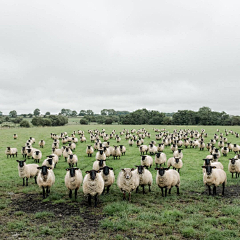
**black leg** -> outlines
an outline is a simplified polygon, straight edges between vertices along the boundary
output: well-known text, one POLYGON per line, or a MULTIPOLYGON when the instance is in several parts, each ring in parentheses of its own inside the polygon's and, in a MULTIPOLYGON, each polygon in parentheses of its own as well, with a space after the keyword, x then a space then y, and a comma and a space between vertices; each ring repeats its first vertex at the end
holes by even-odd
POLYGON ((103 189, 102 195, 104 195, 105 191, 105 186, 103 189))
POLYGON ((43 199, 45 199, 45 189, 46 188, 42 187, 43 191, 43 199))
POLYGON ((151 186, 149 184, 149 192, 151 192, 151 187, 150 189, 151 186))
POLYGON ((233 177, 233 172, 232 174, 232 179, 233 177))
POLYGON ((26 186, 28 186, 28 178, 26 178, 26 186))
POLYGON ((211 188, 208 184, 209 195, 211 195, 211 188))
POLYGON ((25 186, 25 178, 23 178, 23 186, 25 186))
POLYGON ((144 185, 142 185, 143 190, 143 194, 145 194, 144 187, 144 185))
POLYGON ((170 187, 168 194, 171 194, 171 189, 170 187))
POLYGON ((95 197, 95 207, 97 207, 97 195, 99 194, 96 194, 95 197))
POLYGON ((77 197, 77 190, 79 189, 75 189, 75 201, 77 197))
POLYGON ((136 189, 136 193, 138 193, 139 185, 136 189))
POLYGON ((131 192, 129 192, 129 194, 128 201, 131 202, 131 192))
POLYGON ((165 187, 165 198, 167 195, 167 187, 165 187))
POLYGON ((216 186, 214 186, 213 189, 213 195, 216 195, 216 186))
POLYGON ((161 186, 162 197, 164 197, 163 188, 161 186))
POLYGON ((126 200, 126 192, 123 192, 123 200, 126 200))
POLYGON ((176 185, 177 189, 177 195, 181 194, 179 192, 179 187, 177 186, 176 185))
POLYGON ((35 180, 35 184, 37 184, 37 176, 34 177, 35 180))
POLYGON ((222 187, 222 195, 224 195, 225 183, 226 182, 223 182, 222 187))
POLYGON ((110 186, 107 186, 107 195, 109 192, 110 186))
POLYGON ((91 195, 88 195, 88 203, 90 207, 91 205, 91 195))
POLYGON ((73 190, 69 189, 69 197, 71 200, 72 196, 72 191, 73 190))

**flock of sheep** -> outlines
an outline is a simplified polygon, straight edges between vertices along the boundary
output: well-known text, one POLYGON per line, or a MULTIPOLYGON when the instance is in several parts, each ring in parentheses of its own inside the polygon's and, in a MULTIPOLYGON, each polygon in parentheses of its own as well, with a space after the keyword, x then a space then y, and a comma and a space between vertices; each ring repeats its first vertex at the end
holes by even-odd
MULTIPOLYGON (((73 190, 76 199, 78 190, 82 184, 84 195, 88 196, 89 205, 91 205, 91 199, 94 198, 96 207, 98 196, 109 190, 115 179, 113 168, 106 165, 106 160, 111 156, 115 159, 120 159, 121 155, 125 155, 126 149, 125 145, 111 146, 109 140, 115 138, 118 143, 122 142, 120 138, 124 136, 130 146, 136 145, 139 149, 141 157, 141 164, 134 166, 137 168, 124 168, 119 172, 117 180, 117 185, 123 194, 123 199, 126 199, 126 193, 128 193, 128 200, 131 201, 131 194, 135 189, 137 193, 140 185, 144 194, 145 192, 144 186, 148 186, 150 193, 153 182, 153 178, 151 173, 148 169, 152 167, 154 158, 157 172, 156 179, 156 184, 161 188, 162 196, 167 196, 167 190, 170 195, 172 187, 176 186, 179 195, 180 179, 180 170, 183 166, 183 156, 182 147, 188 148, 197 148, 201 150, 208 149, 209 153, 204 160, 203 171, 203 181, 209 190, 209 194, 211 194, 211 186, 213 186, 213 195, 216 195, 216 187, 222 184, 222 193, 224 196, 224 190, 227 179, 223 166, 218 160, 222 153, 226 157, 229 151, 235 151, 236 157, 229 159, 228 169, 231 174, 236 174, 236 179, 240 174, 240 146, 236 144, 227 143, 227 138, 223 136, 223 133, 215 134, 209 143, 203 142, 208 135, 203 128, 199 133, 197 130, 175 130, 171 133, 163 129, 154 129, 156 140, 152 140, 148 145, 144 144, 144 138, 151 138, 151 134, 143 128, 138 130, 132 129, 131 131, 124 129, 118 135, 114 129, 109 135, 105 130, 88 130, 89 137, 93 145, 86 145, 86 153, 89 158, 96 152, 95 161, 91 170, 87 171, 84 179, 81 170, 77 167, 78 157, 74 152, 78 142, 86 143, 86 138, 84 132, 80 130, 73 132, 70 137, 65 131, 59 135, 51 133, 52 142, 52 151, 42 163, 42 167, 38 165, 42 158, 42 151, 33 147, 35 143, 35 139, 31 137, 20 150, 24 160, 17 160, 18 166, 19 177, 23 179, 23 186, 28 184, 28 179, 34 177, 35 181, 42 190, 43 198, 48 196, 51 188, 55 181, 54 169, 62 155, 70 167, 66 169, 65 184, 69 191, 69 197, 72 198, 73 190), (164 148, 169 145, 174 155, 167 160, 164 148), (26 164, 26 158, 32 158, 37 163, 33 164, 26 164), (167 163, 167 167, 162 167, 162 165, 167 163), (60 149, 60 140, 63 145, 60 149), (157 145, 156 141, 162 141, 157 145), (78 133, 79 137, 75 137, 78 133)), ((5 152, 7 156, 16 157, 18 152, 16 148, 7 147, 5 152)), ((41 149, 45 146, 45 140, 40 140, 38 144, 41 149)), ((225 135, 234 134, 238 137, 238 134, 225 130, 225 135)), ((14 139, 17 139, 17 134, 14 134, 14 139)))

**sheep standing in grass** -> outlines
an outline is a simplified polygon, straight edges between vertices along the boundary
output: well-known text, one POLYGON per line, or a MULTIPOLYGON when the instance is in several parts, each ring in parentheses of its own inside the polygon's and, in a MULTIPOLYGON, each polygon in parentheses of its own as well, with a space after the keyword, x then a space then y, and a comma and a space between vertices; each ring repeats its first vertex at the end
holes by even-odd
POLYGON ((139 177, 137 174, 137 173, 134 168, 123 168, 119 173, 117 181, 117 184, 119 188, 123 194, 123 200, 127 199, 126 198, 126 193, 128 193, 128 200, 131 201, 131 192, 135 190, 139 185, 139 177))
POLYGON ((18 153, 17 148, 15 148, 7 147, 5 151, 6 156, 7 154, 7 159, 9 155, 11 159, 12 155, 14 157, 15 154, 17 158, 17 151, 18 153))
POLYGON ((106 156, 103 149, 102 149, 98 150, 98 152, 96 153, 96 157, 94 157, 98 160, 106 160, 106 156))
POLYGON ((67 163, 68 163, 70 168, 73 168, 75 163, 76 168, 77 166, 78 158, 76 154, 69 154, 67 159, 67 163))
POLYGON ((227 155, 229 152, 229 148, 224 146, 221 150, 221 153, 224 155, 222 156, 227 156, 227 155))
POLYGON ((177 150, 173 152, 173 157, 180 158, 181 158, 182 160, 183 156, 182 150, 184 149, 179 149, 181 148, 177 149, 177 150))
POLYGON ((157 153, 157 148, 154 144, 150 143, 148 149, 150 155, 155 155, 153 154, 157 153))
POLYGON ((25 145, 23 148, 22 146, 21 153, 24 159, 25 158, 27 157, 27 153, 25 145))
MULTIPOLYGON (((207 158, 206 158, 202 160, 206 161, 205 162, 205 166, 209 166, 207 165, 212 166, 216 166, 216 168, 224 170, 222 169, 224 169, 222 163, 218 162, 211 162, 211 160, 207 158)), ((205 170, 203 167, 203 172, 204 174, 205 170)))
POLYGON ((135 172, 136 170, 139 177, 139 185, 136 189, 136 192, 138 192, 139 187, 140 185, 141 186, 143 190, 143 194, 145 194, 144 187, 145 186, 147 185, 149 188, 149 192, 151 192, 151 188, 153 181, 152 175, 150 171, 144 168, 146 167, 139 165, 137 166, 136 164, 137 170, 136 168, 135 172))
POLYGON ((141 158, 141 164, 142 166, 146 166, 147 170, 148 168, 149 167, 150 167, 150 169, 153 164, 153 158, 151 156, 147 155, 142 155, 141 158))
POLYGON ((115 159, 116 157, 116 160, 118 156, 120 160, 121 153, 120 148, 118 146, 114 146, 112 153, 113 158, 115 159))
POLYGON ((119 145, 120 151, 122 155, 125 155, 126 151, 126 147, 123 145, 119 145))
POLYGON ((93 170, 94 170, 98 171, 99 169, 104 167, 105 165, 106 167, 106 160, 96 160, 95 162, 94 160, 93 166, 93 170))
POLYGON ((15 141, 18 137, 18 135, 16 134, 15 135, 14 133, 13 138, 15 141))
POLYGON ((109 189, 114 182, 115 180, 115 176, 113 170, 114 169, 107 166, 103 166, 105 167, 100 168, 102 177, 104 181, 104 186, 103 195, 105 191, 105 188, 107 188, 107 194, 109 193, 109 189))
POLYGON ((236 178, 239 177, 240 173, 240 161, 239 159, 231 158, 228 165, 228 170, 232 175, 232 179, 234 174, 235 172, 236 174, 236 178))
POLYGON ((156 167, 157 169, 159 163, 160 167, 163 163, 165 166, 165 164, 167 160, 166 154, 162 152, 159 152, 155 154, 155 160, 156 167))
POLYGON ((26 186, 28 186, 28 179, 32 177, 34 177, 35 179, 35 183, 37 183, 36 180, 37 174, 38 176, 38 169, 36 169, 40 166, 37 164, 26 164, 26 159, 22 161, 18 160, 16 160, 18 163, 18 169, 19 177, 23 178, 23 186, 25 186, 25 177, 26 179, 26 186))
POLYGON ((90 171, 86 171, 86 174, 83 181, 83 193, 88 196, 88 202, 91 207, 91 198, 94 197, 95 199, 95 208, 97 205, 97 196, 102 194, 102 193, 104 189, 104 181, 100 172, 101 171, 91 170, 90 171))
POLYGON ((42 164, 42 167, 44 165, 52 169, 54 169, 55 164, 53 159, 52 158, 48 158, 44 160, 42 164))
POLYGON ((66 171, 67 171, 65 177, 65 185, 69 190, 69 198, 72 198, 72 192, 74 189, 75 193, 75 200, 77 197, 77 192, 81 185, 82 184, 83 178, 81 170, 79 168, 75 168, 73 167, 71 168, 67 168, 66 171))
POLYGON ((232 149, 236 155, 240 150, 240 146, 237 144, 233 144, 233 149, 232 149))
POLYGON ((211 194, 211 185, 213 185, 213 195, 216 195, 216 187, 221 184, 222 184, 222 195, 224 195, 224 190, 227 180, 226 173, 221 169, 216 169, 216 166, 211 166, 207 165, 209 166, 203 166, 201 167, 206 169, 206 171, 203 175, 203 181, 206 186, 208 186, 209 194, 210 196, 211 194))
POLYGON ((156 182, 160 189, 161 188, 162 195, 164 198, 164 194, 163 190, 165 187, 165 198, 167 195, 167 189, 169 189, 168 195, 169 194, 171 193, 171 188, 175 186, 176 186, 177 190, 177 195, 179 195, 180 180, 180 176, 178 172, 175 170, 173 170, 168 168, 164 168, 160 167, 162 168, 155 168, 156 171, 157 169, 156 182))
POLYGON ((65 149, 63 151, 63 156, 65 159, 65 161, 67 161, 68 155, 71 154, 72 154, 72 149, 71 151, 70 147, 65 147, 65 149))
POLYGON ((172 166, 174 170, 177 169, 178 169, 178 172, 180 172, 181 167, 182 169, 183 164, 182 160, 180 159, 182 158, 172 157, 168 159, 167 164, 168 168, 170 168, 172 166))
POLYGON ((92 157, 92 155, 94 151, 93 147, 91 145, 87 145, 86 152, 87 155, 88 153, 88 157, 92 157))
POLYGON ((58 155, 56 156, 61 157, 62 155, 62 149, 58 148, 52 148, 52 153, 58 155))
POLYGON ((133 146, 134 142, 134 140, 133 139, 129 139, 128 144, 130 145, 128 146, 133 146))
POLYGON ((146 145, 142 145, 139 147, 140 155, 143 155, 144 153, 147 154, 148 150, 148 146, 146 145))
POLYGON ((163 151, 165 147, 166 146, 162 143, 160 143, 159 145, 158 143, 157 150, 159 152, 163 152, 163 151))
POLYGON ((109 158, 110 156, 110 152, 109 147, 104 146, 103 149, 105 156, 109 158))
POLYGON ((45 145, 45 141, 44 140, 40 140, 39 143, 40 148, 43 148, 45 145))
POLYGON ((42 188, 43 192, 43 197, 44 199, 49 196, 50 190, 50 189, 55 182, 55 177, 54 173, 50 167, 43 165, 45 166, 38 167, 39 171, 40 170, 37 177, 37 183, 40 188, 42 188))
POLYGON ((39 150, 35 150, 32 155, 33 158, 35 162, 39 163, 40 159, 41 161, 42 156, 42 152, 39 150))

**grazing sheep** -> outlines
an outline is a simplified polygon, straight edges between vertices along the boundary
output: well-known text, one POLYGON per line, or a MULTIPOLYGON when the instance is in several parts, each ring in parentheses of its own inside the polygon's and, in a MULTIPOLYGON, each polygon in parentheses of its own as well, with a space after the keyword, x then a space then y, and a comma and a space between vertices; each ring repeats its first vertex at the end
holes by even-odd
POLYGON ((27 157, 27 153, 25 145, 23 148, 22 146, 21 153, 24 159, 25 158, 27 157))
POLYGON ((106 156, 103 149, 102 149, 98 150, 98 152, 96 153, 96 157, 94 157, 98 160, 106 160, 106 156))
POLYGON ((228 166, 228 170, 232 175, 232 179, 234 174, 235 172, 236 174, 236 178, 239 177, 240 173, 240 160, 238 159, 232 158, 228 159, 230 160, 228 166))
POLYGON ((73 168, 75 163, 76 168, 77 166, 78 158, 76 154, 69 154, 67 159, 67 163, 68 163, 70 168, 73 168))
POLYGON ((81 143, 86 142, 86 137, 82 136, 81 135, 80 140, 81 143))
POLYGON ((42 188, 43 192, 43 197, 44 199, 49 196, 50 190, 50 189, 55 182, 55 177, 54 173, 51 168, 45 165, 42 166, 37 168, 40 170, 37 177, 37 183, 40 188, 42 188), (46 195, 45 192, 45 188, 46 190, 46 195))
POLYGON ((167 189, 169 189, 168 195, 169 194, 171 193, 171 188, 175 186, 176 186, 177 190, 177 195, 179 195, 180 180, 180 176, 178 172, 175 170, 174 170, 167 168, 155 168, 156 171, 157 169, 156 182, 160 189, 161 188, 162 195, 164 198, 164 194, 163 190, 165 187, 165 198, 167 195, 167 189))
POLYGON ((145 169, 145 166, 140 166, 142 165, 137 166, 136 164, 137 169, 136 169, 139 176, 139 185, 136 189, 136 194, 138 191, 139 186, 141 186, 143 190, 143 194, 145 194, 144 187, 146 185, 148 185, 149 189, 149 192, 151 192, 151 188, 150 187, 152 186, 153 180, 151 172, 149 170, 145 169))
POLYGON ((94 197, 95 199, 95 207, 97 207, 97 196, 102 194, 102 193, 104 189, 104 181, 100 172, 101 171, 91 170, 90 171, 86 171, 86 174, 83 181, 83 193, 88 196, 88 203, 91 207, 91 197, 94 197))
POLYGON ((121 170, 119 173, 117 181, 117 185, 123 194, 123 200, 127 199, 126 198, 126 193, 128 193, 128 200, 131 201, 131 192, 135 190, 139 185, 139 177, 137 173, 134 168, 123 168, 125 169, 121 169, 121 170))
POLYGON ((139 147, 140 155, 143 155, 144 153, 147 154, 148 150, 148 146, 146 145, 140 145, 139 147))
POLYGON ((40 148, 43 148, 45 145, 45 141, 44 140, 40 140, 39 143, 40 148))
POLYGON ((217 169, 216 166, 211 166, 207 165, 209 166, 203 166, 201 167, 206 169, 206 171, 203 175, 203 181, 206 186, 208 186, 209 194, 210 196, 211 194, 211 185, 213 185, 213 195, 216 195, 216 187, 221 184, 222 184, 223 189, 222 190, 222 195, 224 195, 224 191, 225 185, 227 181, 226 173, 221 169, 217 169))
POLYGON ((233 149, 231 150, 233 150, 235 154, 239 153, 240 149, 240 146, 237 144, 233 144, 233 149))
POLYGON ((150 155, 155 155, 153 154, 157 153, 157 148, 154 144, 150 143, 149 146, 148 150, 150 155))
POLYGON ((39 163, 40 159, 41 161, 42 156, 42 152, 39 150, 35 150, 32 154, 32 156, 35 162, 39 163))
POLYGON ((17 148, 15 148, 7 147, 5 151, 6 156, 7 154, 7 159, 9 155, 11 159, 12 155, 14 157, 15 154, 17 158, 17 151, 18 153, 17 148))
POLYGON ((172 152, 176 151, 178 148, 179 147, 175 144, 172 144, 170 148, 171 148, 172 152))
MULTIPOLYGON (((216 168, 224 170, 222 169, 224 169, 222 163, 218 162, 213 162, 209 159, 206 158, 202 160, 206 161, 205 162, 205 166, 209 166, 207 165, 212 166, 216 166, 216 168)), ((205 170, 203 167, 203 172, 204 174, 205 170)))
POLYGON ((224 147, 221 149, 221 154, 222 152, 223 156, 227 156, 227 155, 229 152, 229 148, 228 147, 224 147))
POLYGON ((57 142, 53 142, 52 147, 53 148, 59 148, 59 144, 57 142))
POLYGON ((53 154, 51 154, 46 157, 51 158, 52 158, 54 162, 54 167, 55 169, 57 162, 58 164, 59 158, 56 154, 51 153, 53 154))
POLYGON ((76 144, 74 143, 69 143, 69 146, 72 151, 74 151, 76 148, 76 144))
POLYGON ((185 139, 184 140, 184 144, 185 148, 189 148, 187 147, 190 145, 189 140, 185 139))
POLYGON ((231 143, 227 143, 227 146, 229 150, 229 152, 232 152, 233 148, 233 144, 231 143))
POLYGON ((118 146, 114 146, 112 153, 113 158, 115 159, 116 157, 116 160, 118 156, 120 160, 121 153, 120 148, 118 146))
POLYGON ((18 135, 16 134, 15 135, 14 133, 13 138, 15 141, 18 137, 18 135))
POLYGON ((205 147, 205 143, 202 141, 199 142, 199 146, 200 152, 202 150, 203 151, 205 147))
POLYGON ((174 170, 177 169, 178 169, 178 172, 180 172, 181 167, 182 169, 183 163, 181 159, 181 158, 176 157, 172 157, 168 159, 167 163, 167 167, 170 168, 172 166, 174 170))
POLYGON ((62 149, 56 148, 52 148, 52 153, 58 155, 56 156, 61 157, 62 155, 62 149))
POLYGON ((146 166, 147 170, 148 168, 149 167, 150 167, 150 169, 153 163, 153 158, 151 156, 147 155, 142 155, 141 158, 141 164, 142 166, 146 166))
POLYGON ((123 155, 125 155, 126 151, 126 147, 123 145, 119 145, 120 151, 122 154, 123 155))
POLYGON ((68 155, 71 154, 72 154, 72 149, 71 151, 70 147, 65 147, 65 149, 63 151, 63 156, 65 159, 65 161, 67 161, 68 155))
POLYGON ((96 170, 97 171, 101 168, 105 166, 106 166, 106 160, 96 160, 95 162, 94 160, 93 166, 93 170, 96 170))
POLYGON ((91 145, 87 145, 86 152, 87 155, 88 153, 88 157, 92 157, 92 155, 94 151, 93 147, 91 145))
MULTIPOLYGON (((43 167, 44 165, 52 169, 54 168, 55 164, 54 160, 52 159, 54 158, 48 158, 44 160, 42 164, 43 167)), ((48 155, 47 157, 49 157, 48 155)))
POLYGON ((160 167, 163 163, 165 166, 165 164, 167 160, 166 154, 162 152, 159 152, 155 154, 155 160, 156 167, 157 169, 159 163, 160 167))
POLYGON ((66 171, 67 171, 65 177, 65 185, 69 190, 69 198, 72 198, 72 191, 75 190, 75 200, 77 197, 77 192, 81 185, 83 180, 83 178, 81 170, 79 168, 75 168, 74 167, 70 168, 67 168, 66 171))
POLYGON ((114 169, 107 166, 103 166, 105 167, 100 168, 102 177, 104 181, 104 189, 102 194, 104 194, 105 190, 105 186, 107 189, 107 194, 109 193, 109 189, 114 182, 115 180, 115 176, 113 170, 114 169))
POLYGON ((162 143, 160 143, 159 145, 158 143, 157 150, 159 152, 163 152, 163 151, 165 147, 166 146, 162 143))
POLYGON ((38 169, 36 169, 40 166, 37 164, 26 164, 26 159, 22 161, 19 160, 15 160, 19 163, 18 165, 18 169, 19 177, 23 178, 23 186, 25 186, 25 177, 26 179, 26 186, 28 186, 28 179, 32 177, 34 177, 35 179, 35 183, 37 183, 36 180, 37 174, 38 176, 38 169))

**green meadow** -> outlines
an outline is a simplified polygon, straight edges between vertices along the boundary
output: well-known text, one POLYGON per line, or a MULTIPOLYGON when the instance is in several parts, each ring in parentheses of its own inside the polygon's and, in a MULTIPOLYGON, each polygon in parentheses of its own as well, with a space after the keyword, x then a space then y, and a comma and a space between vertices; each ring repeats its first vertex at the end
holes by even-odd
MULTIPOLYGON (((172 133, 175 128, 178 132, 181 129, 199 130, 204 129, 209 135, 203 140, 207 144, 215 134, 223 133, 226 138, 225 129, 240 132, 240 127, 224 126, 155 126, 143 125, 139 126, 121 125, 79 125, 78 117, 68 125, 61 127, 45 127, 21 128, 0 129, 0 167, 0 239, 122 239, 240 239, 239 225, 240 221, 240 187, 239 178, 232 178, 228 170, 229 158, 234 157, 234 153, 229 153, 227 157, 221 156, 219 160, 223 165, 227 176, 227 183, 224 196, 221 195, 222 186, 217 187, 217 196, 208 196, 208 189, 204 186, 202 170, 203 160, 209 153, 206 148, 202 152, 197 148, 183 148, 183 167, 180 171, 181 184, 179 197, 176 193, 176 188, 172 188, 172 193, 165 198, 161 196, 161 191, 156 184, 156 176, 155 163, 150 170, 153 176, 152 193, 146 187, 146 194, 142 194, 141 187, 138 193, 132 192, 132 202, 122 201, 122 194, 116 184, 117 176, 121 169, 126 167, 131 168, 140 164, 140 153, 136 144, 130 147, 123 134, 121 142, 127 148, 126 155, 117 160, 113 160, 113 156, 106 160, 106 164, 114 169, 115 177, 115 183, 110 189, 109 194, 100 196, 97 208, 88 206, 87 199, 80 188, 77 199, 69 199, 67 190, 65 186, 64 179, 68 165, 62 156, 54 171, 56 179, 49 197, 42 200, 42 190, 34 183, 34 179, 29 179, 29 186, 22 186, 22 180, 18 175, 18 164, 16 160, 23 160, 21 153, 21 148, 30 137, 34 137, 36 141, 33 147, 40 149, 43 155, 41 162, 50 154, 53 140, 49 137, 51 133, 59 134, 66 131, 70 137, 73 131, 84 130, 87 143, 78 142, 74 152, 78 157, 78 165, 84 176, 86 170, 91 170, 95 159, 96 151, 91 158, 86 156, 86 145, 94 145, 90 141, 88 130, 103 129, 109 134, 115 129, 117 134, 124 129, 140 129, 145 128, 152 136, 144 139, 144 144, 148 145, 151 140, 156 140, 153 128, 164 129, 172 133), (6 158, 5 149, 9 146, 18 148, 18 157, 6 158), (45 147, 41 150, 38 143, 42 138, 46 143, 45 147), (17 140, 12 139, 15 133, 19 135, 17 140)), ((228 134, 228 142, 240 144, 240 139, 234 135, 228 134)), ((164 150, 168 158, 172 157, 172 151, 168 145, 164 150)), ((110 146, 117 145, 115 139, 110 139, 110 146)), ((34 163, 33 159, 27 159, 27 163, 34 163)))

